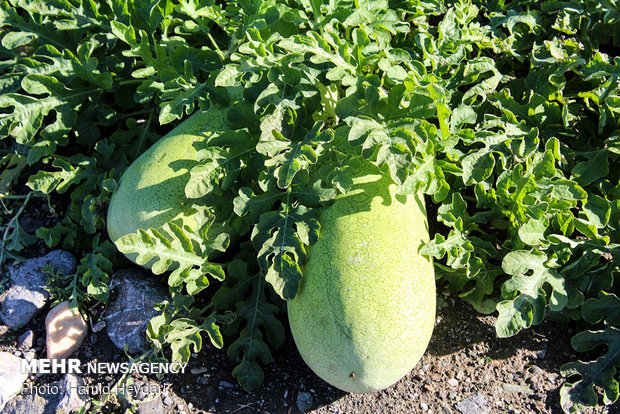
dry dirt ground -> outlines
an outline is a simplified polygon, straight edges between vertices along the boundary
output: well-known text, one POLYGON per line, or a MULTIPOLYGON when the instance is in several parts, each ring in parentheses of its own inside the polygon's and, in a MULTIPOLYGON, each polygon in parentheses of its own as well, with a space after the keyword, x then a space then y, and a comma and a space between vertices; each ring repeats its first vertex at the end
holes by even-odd
MULTIPOLYGON (((261 390, 253 395, 245 393, 230 374, 234 366, 222 350, 217 350, 207 345, 198 355, 194 355, 184 375, 170 375, 162 379, 138 377, 132 378, 138 385, 147 381, 167 387, 164 394, 134 395, 133 402, 113 394, 93 395, 94 399, 104 402, 99 411, 113 413, 135 410, 140 413, 299 413, 298 397, 312 413, 423 413, 427 414, 528 413, 561 413, 559 406, 559 388, 564 380, 559 374, 560 365, 575 357, 570 346, 571 326, 546 322, 509 339, 498 339, 493 331, 494 317, 478 315, 469 306, 453 296, 441 294, 434 335, 426 354, 411 373, 389 389, 374 394, 358 395, 346 394, 328 385, 313 374, 302 361, 290 339, 274 355, 274 361, 265 368, 265 381, 261 390)), ((82 346, 77 356, 83 363, 126 360, 125 356, 108 339, 104 330, 91 336, 82 346)), ((92 386, 97 384, 112 385, 120 379, 120 374, 86 378, 86 383, 92 386)), ((0 344, 2 350, 15 351, 16 338, 24 329, 4 336, 0 344)), ((43 338, 42 314, 30 324, 37 338, 43 338)), ((44 375, 35 380, 38 384, 58 380, 54 375, 44 375)), ((620 413, 620 407, 613 406, 596 412, 620 413)))

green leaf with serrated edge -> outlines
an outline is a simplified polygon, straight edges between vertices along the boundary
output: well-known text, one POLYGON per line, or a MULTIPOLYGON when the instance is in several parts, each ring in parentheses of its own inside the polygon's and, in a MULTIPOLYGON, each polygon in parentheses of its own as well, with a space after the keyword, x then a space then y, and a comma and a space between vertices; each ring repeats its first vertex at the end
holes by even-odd
POLYGON ((599 291, 599 298, 590 298, 583 303, 582 311, 583 319, 590 324, 596 324, 603 321, 608 326, 620 327, 620 298, 618 298, 616 294, 599 291))
POLYGON ((40 171, 29 178, 27 184, 33 191, 40 191, 46 194, 50 194, 53 190, 61 194, 66 192, 72 185, 76 185, 85 180, 92 180, 98 176, 93 172, 94 163, 94 159, 81 156, 74 161, 78 161, 75 165, 62 159, 55 159, 51 166, 62 169, 59 171, 40 171))
POLYGON ((30 144, 38 132, 43 138, 58 139, 63 138, 74 125, 76 120, 76 108, 86 99, 98 93, 96 88, 86 88, 79 90, 72 90, 63 85, 56 79, 49 76, 31 74, 22 79, 22 87, 28 94, 47 95, 43 97, 36 97, 15 93, 10 93, 0 96, 0 108, 12 108, 10 113, 0 118, 0 133, 4 135, 12 135, 19 144, 30 144), (56 121, 47 124, 43 127, 44 118, 54 112, 56 121))
POLYGON ((524 328, 528 328, 533 324, 537 326, 544 318, 547 303, 552 311, 560 311, 565 307, 568 301, 565 285, 565 281, 559 273, 546 265, 547 257, 540 252, 514 251, 507 253, 502 262, 502 269, 512 277, 502 285, 502 296, 506 299, 496 305, 499 315, 496 324, 496 331, 499 337, 506 337, 514 335, 524 328), (548 299, 543 286, 548 285, 552 289, 548 299))
POLYGON ((171 222, 163 225, 161 229, 138 230, 138 233, 128 234, 118 239, 115 243, 120 252, 137 254, 136 263, 147 266, 156 274, 161 274, 167 271, 171 271, 168 282, 171 287, 180 286, 183 282, 191 293, 195 294, 208 286, 208 279, 204 276, 207 274, 216 279, 224 280, 224 273, 221 266, 210 263, 207 258, 210 241, 204 241, 207 245, 197 247, 193 239, 197 238, 190 233, 188 228, 183 229, 171 222))
POLYGON ((603 400, 606 405, 612 404, 617 401, 619 393, 619 383, 614 377, 620 364, 620 329, 613 327, 608 327, 604 330, 598 331, 582 331, 575 335, 570 342, 577 352, 585 352, 590 351, 600 345, 604 345, 608 348, 605 353, 594 360, 588 362, 576 361, 565 364, 561 367, 562 376, 569 377, 560 390, 560 399, 561 405, 565 412, 576 412, 588 406, 594 406, 598 404, 598 394, 594 387, 599 385, 603 390, 603 400), (582 378, 576 381, 569 378, 578 374, 582 378))
POLYGON ((519 237, 524 243, 531 246, 535 246, 539 244, 545 240, 544 234, 548 226, 545 219, 541 220, 531 219, 521 226, 518 231, 519 237))
POLYGON ((273 211, 262 214, 258 224, 254 227, 251 237, 253 245, 258 252, 257 258, 260 266, 265 270, 267 279, 279 295, 284 299, 291 299, 296 295, 300 280, 302 276, 300 266, 305 264, 307 252, 304 244, 312 245, 318 239, 319 229, 318 215, 316 211, 309 209, 302 205, 292 207, 288 196, 287 199, 278 212, 273 211))
POLYGON ((171 329, 165 336, 165 340, 169 343, 172 351, 172 362, 184 362, 189 361, 192 352, 196 353, 200 351, 202 347, 202 339, 200 325, 199 327, 193 319, 181 318, 172 321, 169 325, 171 329))
POLYGON ((87 293, 100 301, 106 303, 108 296, 108 286, 111 274, 113 270, 113 264, 104 254, 93 251, 81 259, 77 269, 78 273, 81 277, 81 283, 87 287, 87 293))
POLYGON ((590 223, 594 224, 598 228, 604 228, 608 224, 611 214, 611 206, 609 201, 595 194, 589 194, 588 201, 584 204, 583 208, 586 215, 590 223))
POLYGON ((277 178, 278 187, 282 189, 287 189, 292 183, 297 173, 303 169, 308 169, 311 164, 317 163, 318 159, 318 153, 321 153, 323 146, 329 143, 333 138, 333 132, 329 130, 321 132, 323 126, 323 122, 317 122, 310 131, 307 132, 300 142, 290 141, 277 131, 273 131, 275 139, 269 141, 261 140, 257 147, 258 152, 263 152, 271 158, 264 163, 268 167, 275 167, 274 174, 277 178))

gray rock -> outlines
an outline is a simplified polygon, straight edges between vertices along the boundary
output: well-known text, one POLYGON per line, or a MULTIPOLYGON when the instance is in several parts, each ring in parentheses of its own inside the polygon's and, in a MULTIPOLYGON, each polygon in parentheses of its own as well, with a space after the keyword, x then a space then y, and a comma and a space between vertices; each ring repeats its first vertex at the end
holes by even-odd
POLYGON ((311 394, 307 392, 299 392, 297 397, 296 404, 299 410, 303 413, 309 412, 313 405, 313 398, 311 394))
POLYGON ((132 269, 124 269, 116 272, 110 286, 113 293, 113 297, 105 316, 108 338, 121 350, 127 344, 129 353, 134 354, 145 352, 150 348, 146 339, 145 334, 148 322, 152 318, 160 313, 154 309, 155 303, 161 302, 168 297, 167 293, 149 273, 132 269))
POLYGON ((18 339, 17 344, 17 348, 20 350, 24 351, 29 349, 33 347, 34 341, 34 333, 33 331, 29 329, 21 335, 18 339))
POLYGON ((22 351, 22 357, 28 361, 29 361, 35 358, 36 356, 36 351, 33 349, 27 349, 29 350, 22 351))
POLYGON ((2 412, 2 414, 52 414, 54 413, 51 408, 47 408, 49 404, 49 400, 56 397, 53 393, 47 392, 47 388, 43 387, 39 387, 40 391, 35 392, 31 391, 27 391, 26 393, 11 400, 6 406, 2 412))
POLYGON ((57 402, 54 408, 54 412, 65 412, 69 413, 78 411, 85 406, 89 399, 87 390, 86 389, 84 381, 80 378, 72 374, 66 374, 59 382, 58 384, 60 391, 57 402))
POLYGON ((22 359, 7 352, 0 352, 0 413, 7 403, 17 394, 21 391, 22 385, 26 380, 28 376, 27 373, 22 373, 21 367, 22 359))
POLYGON ((42 414, 71 413, 76 412, 86 405, 89 397, 82 379, 72 374, 66 374, 60 381, 49 384, 37 386, 37 388, 27 388, 24 393, 10 401, 6 406, 2 414, 42 414))
POLYGON ((491 413, 489 409, 486 405, 486 400, 482 394, 478 393, 474 395, 472 395, 456 404, 455 407, 459 413, 464 414, 486 414, 491 413))
POLYGON ((533 391, 528 387, 523 385, 513 384, 507 384, 505 383, 501 385, 506 392, 515 393, 520 393, 524 394, 529 395, 533 394, 533 391))
POLYGON ((161 398, 160 388, 158 384, 152 381, 137 381, 129 390, 130 394, 121 397, 123 406, 127 409, 133 407, 138 414, 158 414, 166 411, 161 398))
POLYGON ((193 367, 195 368, 191 368, 190 373, 194 375, 199 375, 204 373, 208 371, 209 370, 205 367, 193 367))
POLYGON ((55 272, 61 272, 65 275, 74 273, 76 269, 76 260, 70 253, 60 250, 55 250, 42 257, 29 259, 24 262, 20 267, 9 267, 11 285, 0 300, 0 319, 11 328, 18 328, 28 323, 46 304, 49 298, 49 293, 46 289, 47 285, 47 276, 41 271, 45 265, 50 264, 55 272))
POLYGON ((165 412, 165 408, 160 395, 156 395, 146 399, 138 404, 137 414, 159 414, 165 412))
POLYGON ((103 330, 106 326, 106 322, 102 320, 100 322, 99 320, 96 324, 92 325, 92 331, 95 333, 97 333, 103 330))
POLYGON ((163 404, 169 406, 174 403, 173 402, 172 398, 168 395, 165 395, 164 399, 163 400, 163 404))

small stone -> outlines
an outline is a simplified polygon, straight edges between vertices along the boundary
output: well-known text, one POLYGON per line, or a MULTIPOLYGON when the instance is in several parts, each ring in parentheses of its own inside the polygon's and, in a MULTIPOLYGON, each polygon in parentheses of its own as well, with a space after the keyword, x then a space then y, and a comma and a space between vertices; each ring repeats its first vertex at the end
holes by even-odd
POLYGON ((21 366, 23 360, 7 352, 0 352, 0 412, 2 412, 7 402, 12 399, 12 397, 21 391, 22 385, 28 377, 28 373, 22 373, 21 366))
POLYGON ((455 387, 459 385, 459 381, 455 378, 451 378, 447 380, 448 385, 455 387))
POLYGON ((32 349, 30 349, 28 350, 22 351, 22 354, 25 360, 29 361, 35 358, 36 356, 36 351, 32 349))
POLYGON ((300 412, 304 413, 308 412, 312 408, 313 402, 313 398, 311 394, 307 392, 299 392, 297 397, 296 404, 300 412))
POLYGON ((100 320, 102 321, 99 321, 95 324, 92 327, 92 331, 95 333, 97 333, 103 330, 106 326, 106 322, 104 320, 100 320))
POLYGON ((17 348, 20 350, 24 351, 33 347, 34 341, 34 332, 30 329, 26 331, 18 338, 17 344, 17 348))
POLYGON ((544 372, 541 368, 535 365, 533 365, 530 370, 532 374, 537 375, 542 375, 544 372))
POLYGON ((219 385, 223 388, 233 388, 234 386, 235 385, 226 381, 220 381, 219 385))
POLYGON ((209 370, 205 367, 195 367, 190 370, 191 374, 195 375, 199 375, 204 373, 208 371, 209 370))
POLYGON ((156 395, 152 398, 148 398, 138 404, 137 414, 160 414, 166 411, 163 405, 160 395, 156 395))
POLYGON ((60 358, 58 359, 67 358, 75 352, 80 346, 87 334, 87 325, 79 313, 74 314, 68 301, 64 301, 52 309, 48 314, 46 318, 46 336, 47 358, 53 359, 60 358))
POLYGON ((483 395, 479 393, 470 396, 456 404, 455 407, 461 414, 488 414, 490 411, 486 405, 486 401, 483 395))
POLYGON ((172 398, 168 395, 166 395, 163 400, 163 403, 167 406, 169 406, 173 404, 173 402, 172 398))
POLYGON ((425 411, 428 410, 429 407, 428 404, 424 403, 420 403, 420 408, 425 411))
POLYGON ((533 394, 533 392, 529 387, 515 384, 502 384, 503 389, 507 392, 514 393, 520 393, 524 394, 529 395, 533 394))

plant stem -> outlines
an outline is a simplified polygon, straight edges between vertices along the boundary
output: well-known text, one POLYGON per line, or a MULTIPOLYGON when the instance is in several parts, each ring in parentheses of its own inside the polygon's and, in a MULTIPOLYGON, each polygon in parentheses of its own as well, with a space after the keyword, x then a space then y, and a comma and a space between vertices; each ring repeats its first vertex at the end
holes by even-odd
POLYGON ((31 197, 35 193, 31 192, 26 196, 24 203, 21 206, 17 212, 9 221, 4 232, 2 240, 2 245, 0 248, 0 268, 2 268, 4 261, 5 245, 7 237, 8 239, 9 232, 12 227, 14 222, 17 220, 24 210, 31 197))
POLYGON ((127 80, 126 80, 119 82, 119 86, 131 85, 132 84, 140 83, 143 81, 139 79, 129 79, 127 80))
POLYGON ((153 117, 153 111, 151 111, 150 115, 144 128, 141 135, 140 136, 135 155, 134 159, 135 158, 136 158, 140 155, 141 151, 141 148, 144 142, 145 137, 153 117))
POLYGON ((222 60, 223 61, 225 61, 226 57, 222 51, 220 49, 217 44, 215 40, 212 36, 211 33, 207 33, 207 36, 213 45, 216 51, 222 60))

